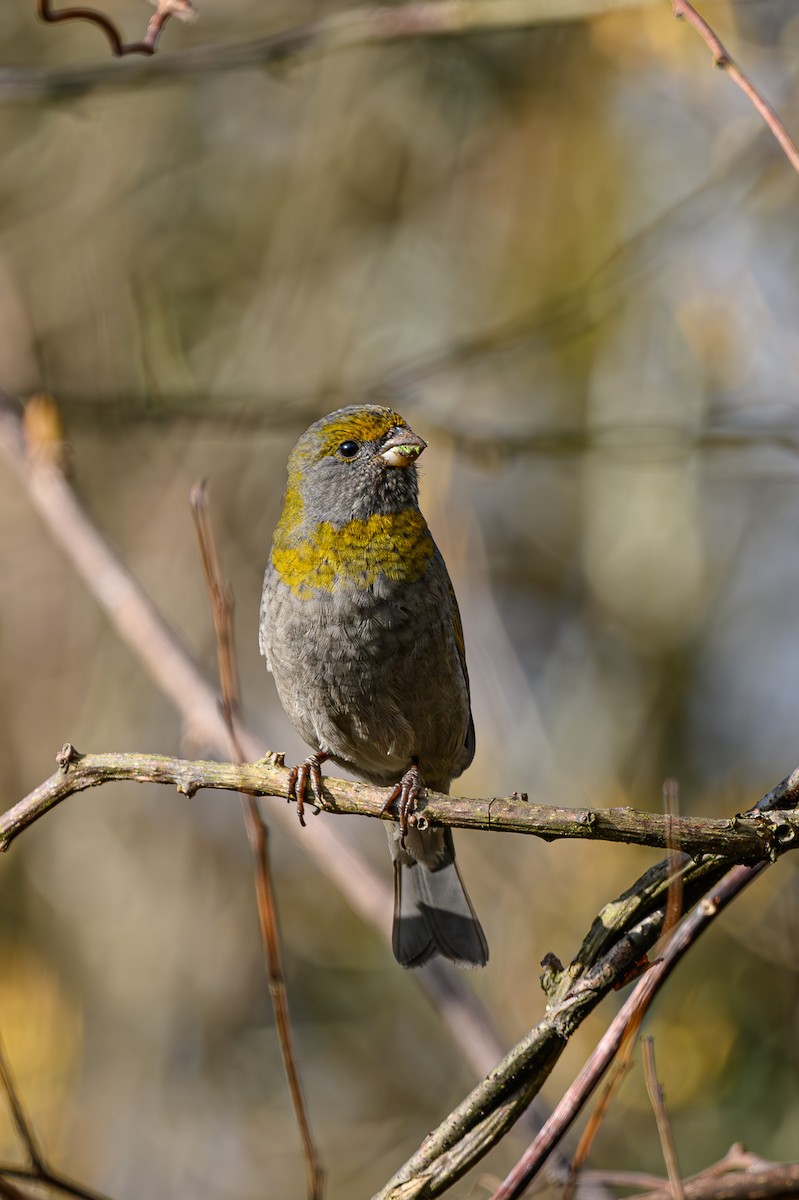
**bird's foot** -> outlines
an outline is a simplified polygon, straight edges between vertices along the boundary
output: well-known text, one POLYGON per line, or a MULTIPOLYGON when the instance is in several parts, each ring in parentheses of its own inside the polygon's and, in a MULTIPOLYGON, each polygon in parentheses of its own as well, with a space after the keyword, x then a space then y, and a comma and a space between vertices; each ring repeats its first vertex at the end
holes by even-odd
POLYGON ((422 789, 421 778, 418 761, 414 759, 412 764, 392 791, 383 807, 382 812, 387 812, 396 802, 400 829, 400 842, 403 849, 408 831, 410 815, 415 812, 418 799, 422 789))
POLYGON ((313 813, 317 816, 323 803, 321 764, 329 757, 326 753, 319 751, 311 754, 304 761, 290 769, 287 790, 287 802, 296 801, 299 820, 301 826, 305 826, 304 813, 306 790, 309 781, 314 801, 313 813))

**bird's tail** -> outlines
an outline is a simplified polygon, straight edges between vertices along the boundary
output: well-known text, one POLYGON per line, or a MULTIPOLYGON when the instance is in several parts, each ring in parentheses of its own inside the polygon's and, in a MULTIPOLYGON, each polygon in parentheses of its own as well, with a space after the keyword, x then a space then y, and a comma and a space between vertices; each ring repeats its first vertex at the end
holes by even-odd
POLYGON ((394 913, 392 943, 395 956, 403 967, 417 967, 439 953, 461 967, 485 966, 489 955, 486 939, 461 879, 456 862, 452 835, 450 829, 408 830, 404 849, 400 844, 399 826, 389 825, 388 830, 394 868, 394 913))

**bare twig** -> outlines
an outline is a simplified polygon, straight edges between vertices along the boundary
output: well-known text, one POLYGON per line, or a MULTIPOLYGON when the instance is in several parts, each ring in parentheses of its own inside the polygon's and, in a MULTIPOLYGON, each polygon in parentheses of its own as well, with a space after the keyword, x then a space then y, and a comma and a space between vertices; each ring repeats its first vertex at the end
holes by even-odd
POLYGON ((40 1177, 46 1172, 44 1156, 31 1122, 26 1113, 21 1099, 18 1093, 12 1073, 7 1061, 4 1047, 0 1043, 0 1084, 7 1100, 18 1137, 26 1152, 29 1168, 40 1177))
POLYGON ((666 1107, 663 1089, 657 1077, 654 1043, 654 1038, 646 1037, 641 1040, 643 1066, 647 1092, 654 1112, 664 1159, 667 1169, 671 1192, 671 1200, 685 1200, 685 1196, 671 1122, 666 1107))
MULTIPOLYGON (((43 1172, 6 1165, 1 1168, 2 1176, 6 1181, 13 1179, 33 1185, 36 1195, 40 1194, 42 1186, 76 1200, 110 1200, 105 1194, 84 1185, 56 1171, 52 1167, 46 1166, 43 1172)), ((30 1192, 25 1191, 25 1200, 29 1200, 30 1192)))
POLYGON ((707 45, 713 57, 714 65, 725 72, 739 88, 755 108, 779 144, 795 171, 799 172, 799 151, 776 113, 729 54, 719 38, 689 0, 672 0, 672 9, 676 18, 683 19, 692 26, 707 45))
POLYGON ((151 55, 155 53, 159 36, 171 16, 176 16, 182 20, 191 19, 196 13, 190 0, 154 0, 157 12, 150 18, 144 40, 137 42, 125 42, 117 27, 109 17, 100 11, 85 6, 56 9, 51 6, 51 0, 37 0, 37 13, 43 21, 51 23, 81 20, 89 22, 100 28, 107 38, 114 56, 121 57, 134 54, 151 55))
MULTIPOLYGON (((308 1200, 321 1200, 324 1174, 313 1136, 297 1064, 283 966, 277 909, 269 857, 269 833, 254 799, 242 792, 241 799, 246 830, 254 858, 257 907, 270 994, 283 1064, 301 1140, 307 1175, 308 1200)), ((232 616, 233 602, 230 588, 222 573, 209 514, 206 483, 202 482, 191 490, 191 506, 197 532, 206 584, 210 599, 217 642, 219 670, 224 714, 229 734, 232 755, 240 762, 244 756, 234 723, 239 707, 239 696, 232 616)))

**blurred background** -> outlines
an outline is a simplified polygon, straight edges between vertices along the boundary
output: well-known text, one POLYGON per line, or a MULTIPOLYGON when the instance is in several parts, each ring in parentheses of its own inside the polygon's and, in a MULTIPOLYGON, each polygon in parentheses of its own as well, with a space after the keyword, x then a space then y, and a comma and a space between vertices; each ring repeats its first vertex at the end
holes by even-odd
MULTIPOLYGON (((352 49, 272 72, 249 68, 70 95, 0 92, 0 385, 19 397, 51 391, 67 423, 73 483, 98 525, 212 678, 215 646, 187 502, 192 482, 209 477, 217 536, 235 595, 245 717, 270 747, 303 756, 257 650, 259 586, 292 444, 312 419, 365 394, 386 396, 431 443, 422 461, 423 508, 450 567, 464 618, 479 752, 457 791, 482 796, 524 790, 537 802, 659 808, 664 777, 678 778, 683 813, 725 816, 748 806, 799 762, 797 591, 799 587, 799 238, 796 176, 750 106, 666 3, 599 6, 590 20, 564 0, 562 24, 352 49)), ((300 1197, 305 1179, 264 982, 248 850, 236 797, 120 785, 76 796, 25 834, 0 864, 0 1034, 48 1152, 62 1169, 116 1197, 300 1197)), ((273 849, 300 1066, 333 1200, 371 1195, 475 1080, 409 973, 280 829, 273 849)), ((794 1158, 799 1140, 799 875, 789 855, 732 908, 673 977, 648 1018, 684 1173, 699 1171, 740 1140, 767 1158, 794 1158)), ((0 791, 6 809, 48 775, 64 740, 82 749, 196 753, 174 713, 52 544, 15 478, 0 472, 0 791)), ((492 949, 489 969, 468 976, 510 1047, 542 1015, 538 963, 548 950, 570 959, 596 912, 660 855, 632 848, 460 833, 458 855, 492 949)), ((701 10, 794 132, 799 131, 799 19, 790 0, 715 1, 701 10)), ((25 71, 110 62, 102 35, 88 24, 38 25, 32 0, 5 0, 0 13, 4 65, 25 71)), ((329 0, 203 0, 196 25, 169 25, 158 53, 278 32, 335 11, 329 0)), ((591 1165, 663 1173, 661 1153, 639 1066, 627 1080, 595 1144, 591 1165)), ((624 997, 612 998, 580 1030, 546 1088, 555 1101, 624 997)), ((516 1132, 452 1193, 477 1198, 511 1165, 526 1139, 516 1132)), ((343 818, 338 825, 390 881, 384 834, 373 822, 343 818)), ((137 0, 104 0, 103 8, 138 38, 152 10, 137 0)), ((0 1159, 18 1154, 9 1118, 0 1123, 0 1159)))

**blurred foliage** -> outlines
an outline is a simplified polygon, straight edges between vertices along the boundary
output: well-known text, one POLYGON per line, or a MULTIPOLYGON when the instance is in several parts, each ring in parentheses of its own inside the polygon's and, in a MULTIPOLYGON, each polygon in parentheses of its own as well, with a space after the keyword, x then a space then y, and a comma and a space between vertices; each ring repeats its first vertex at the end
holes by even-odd
MULTIPOLYGON (((746 807, 797 763, 799 639, 796 634, 799 257, 796 178, 753 112, 666 3, 559 25, 350 50, 274 74, 255 69, 0 108, 0 383, 15 394, 53 393, 69 430, 72 478, 101 527, 211 674, 215 649, 186 498, 192 481, 208 475, 226 569, 234 585, 245 710, 268 746, 301 755, 257 652, 258 596, 289 447, 311 419, 359 395, 387 395, 432 443, 424 459, 423 506, 451 569, 464 616, 479 752, 459 790, 561 803, 658 807, 664 776, 680 780, 682 811, 724 815, 746 807)), ((303 1175, 263 978, 248 855, 236 799, 117 787, 74 798, 25 835, 2 866, 0 1032, 46 1145, 64 1170, 116 1196, 299 1196, 303 1175)), ((472 1078, 409 976, 279 832, 273 848, 301 1070, 335 1200, 370 1194, 469 1087, 472 1078)), ((701 1169, 739 1139, 765 1157, 796 1157, 799 882, 790 856, 761 879, 677 973, 649 1018, 684 1172, 701 1169)), ((6 808, 45 776, 65 739, 84 749, 198 751, 42 532, 15 480, 0 475, 0 787, 6 808)), ((537 964, 547 950, 570 956, 597 910, 655 858, 639 849, 460 835, 462 867, 493 948, 490 969, 471 979, 510 1044, 541 1014, 537 964)), ((792 128, 798 128, 796 16, 788 0, 707 2, 702 10, 792 128)), ((24 66, 98 61, 106 47, 89 25, 38 26, 31 2, 9 0, 0 11, 5 64, 24 66)), ((163 51, 290 28, 332 6, 205 2, 195 26, 169 25, 163 51)), ((593 1165, 663 1171, 655 1128, 639 1069, 626 1082, 595 1146, 593 1165)), ((574 1038, 547 1090, 556 1099, 604 1027, 609 1004, 574 1038)), ((457 1194, 483 1195, 486 1174, 502 1175, 523 1143, 516 1133, 457 1194)), ((383 832, 355 820, 347 831, 388 875, 383 832)), ((138 1, 107 3, 132 37, 150 14, 138 1)))

